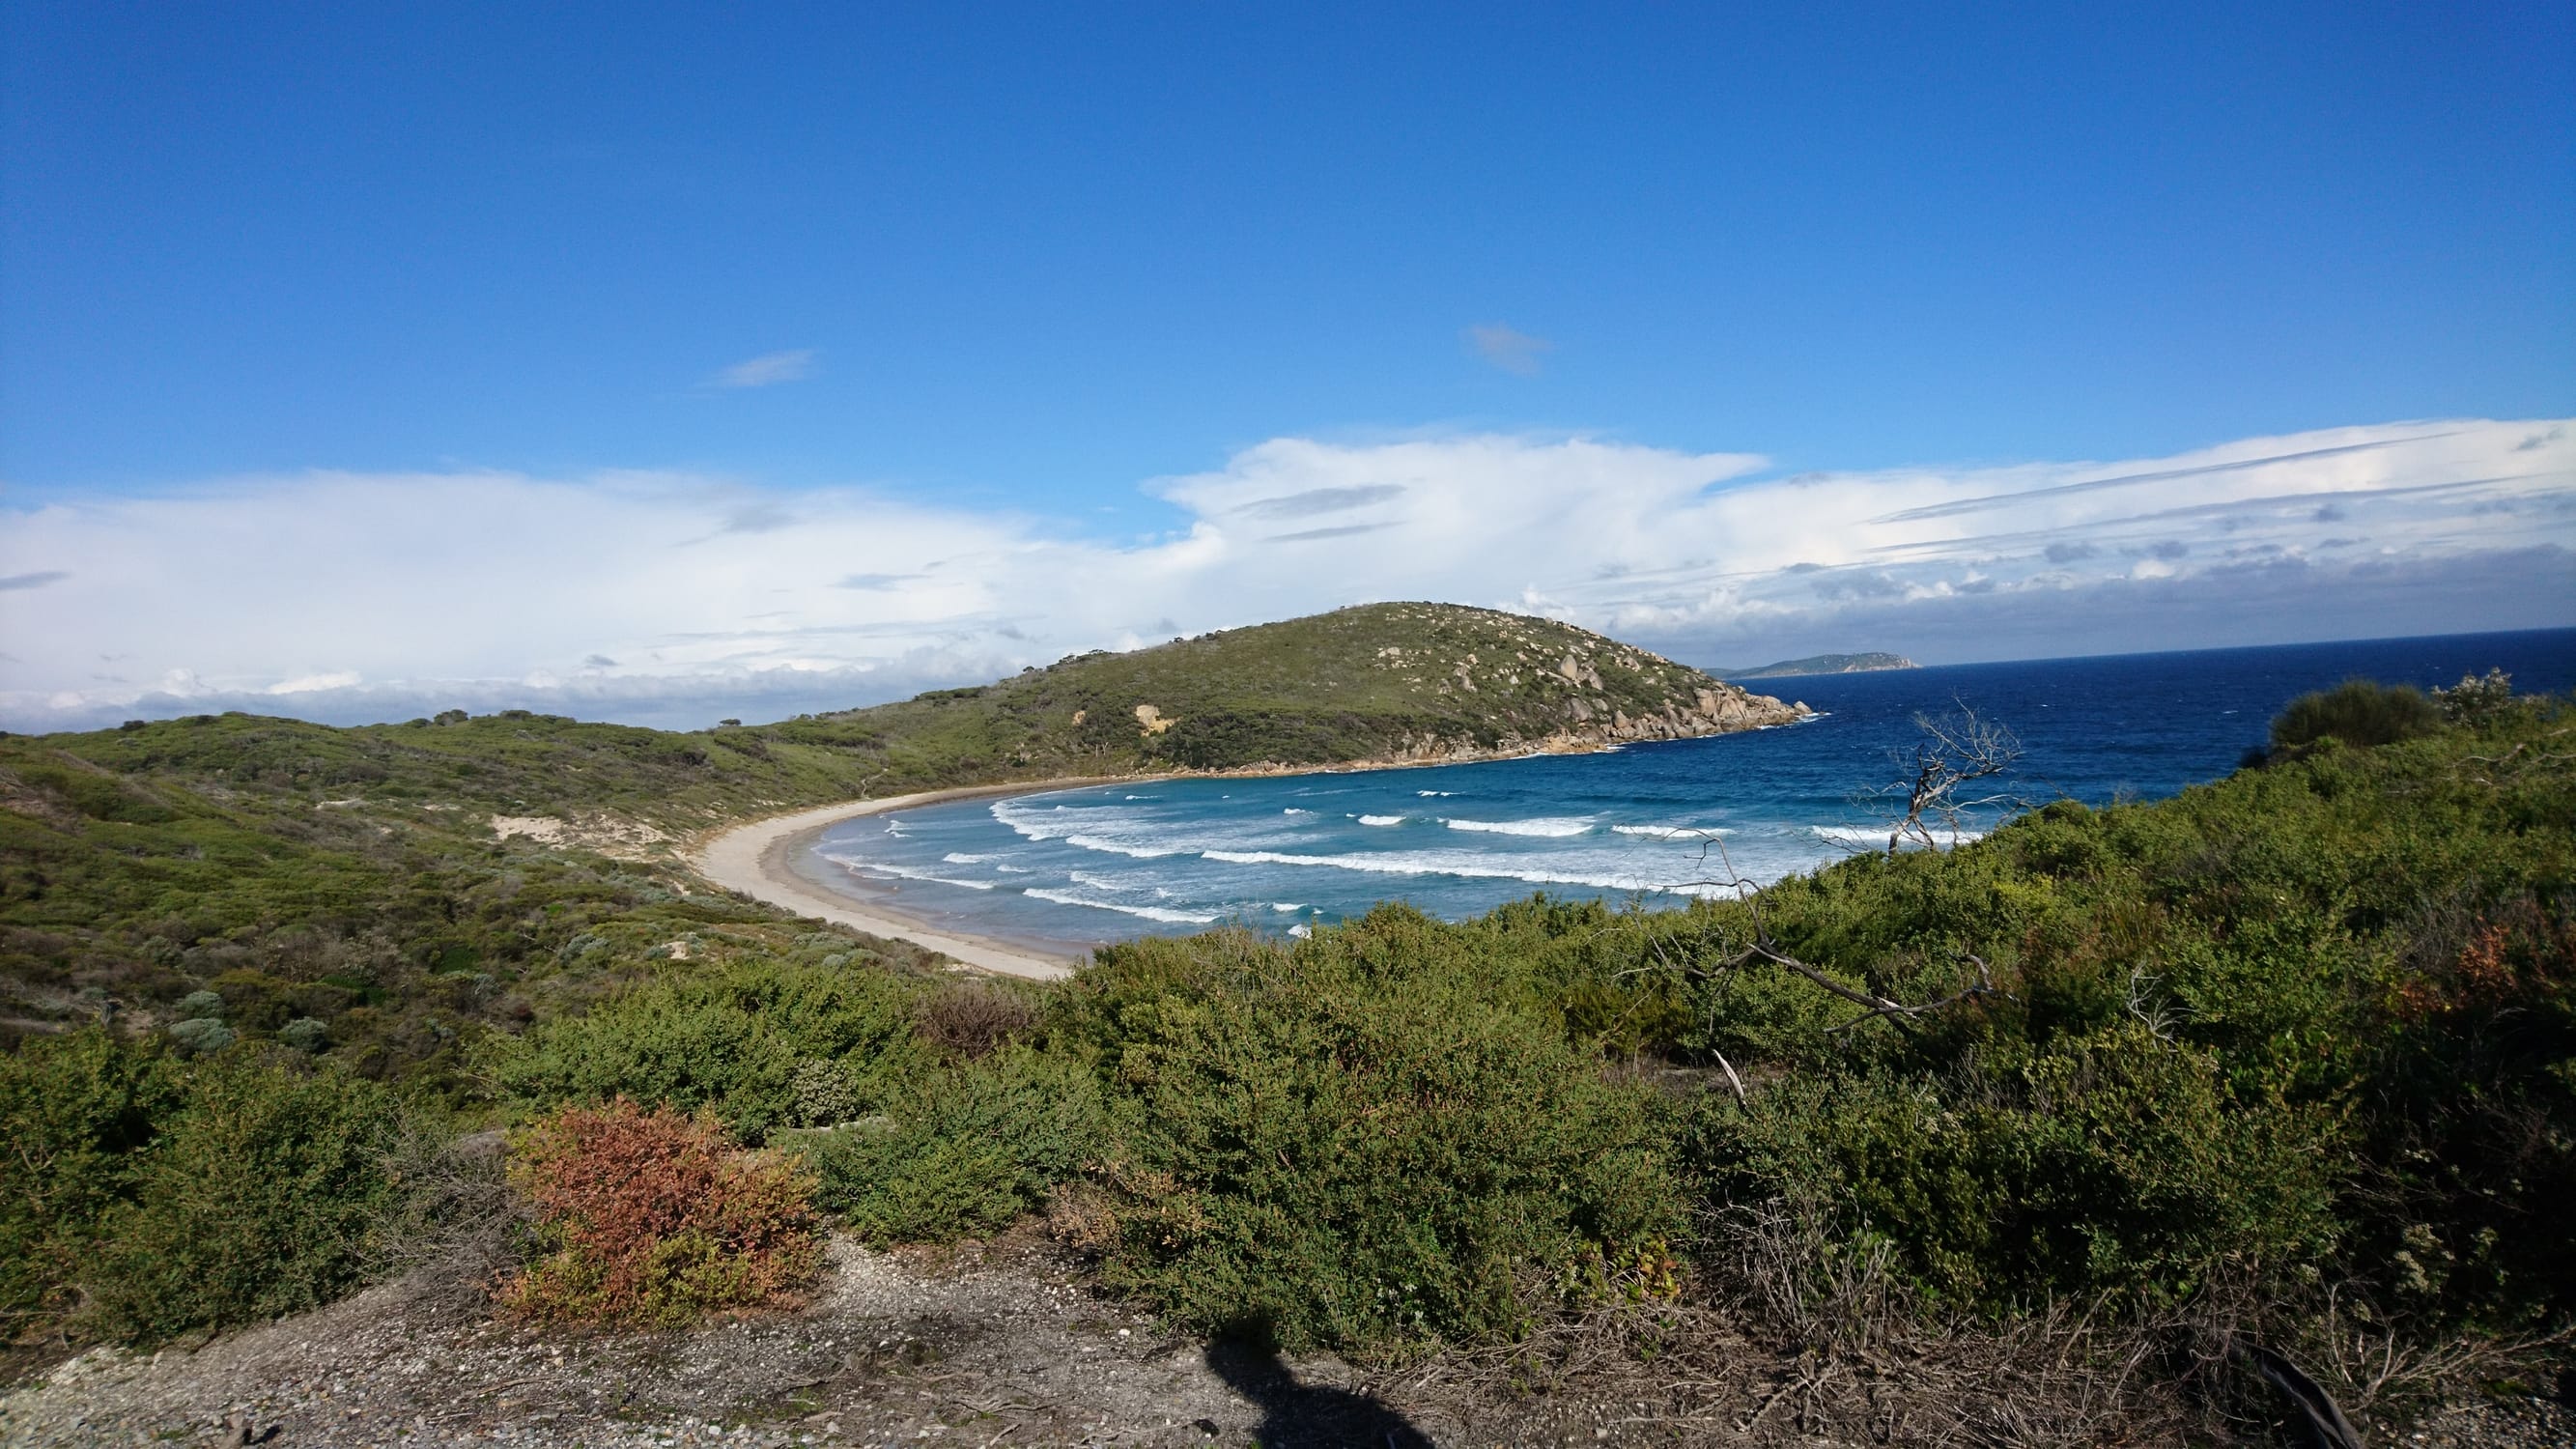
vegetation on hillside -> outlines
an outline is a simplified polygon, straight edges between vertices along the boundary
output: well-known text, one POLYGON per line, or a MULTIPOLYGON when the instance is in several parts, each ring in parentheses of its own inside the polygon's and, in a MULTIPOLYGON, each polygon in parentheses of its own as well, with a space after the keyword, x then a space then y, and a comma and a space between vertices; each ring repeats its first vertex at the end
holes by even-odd
MULTIPOLYGON (((77 735, 0 738, 0 1038, 123 1014, 141 1028, 189 1018, 183 1046, 251 1038, 331 1051, 374 1078, 450 1072, 475 1033, 561 1012, 657 959, 789 947, 772 914, 705 891, 680 864, 687 834, 744 816, 872 794, 1073 774, 1333 762, 1538 742, 1554 732, 1736 727, 1783 717, 1728 685, 1581 630, 1520 616, 1434 605, 1382 605, 1071 661, 994 684, 841 715, 677 734, 517 712, 348 729, 236 714, 198 716, 77 735)), ((919 953, 870 942, 858 951, 907 960, 919 953)))
MULTIPOLYGON (((27 1036, 0 1072, 0 1129, 31 1190, 0 1194, 5 1306, 27 1331, 151 1340, 322 1300, 362 1278, 379 1225, 421 1220, 385 1166, 400 1118, 437 1132, 631 1100, 800 1158, 819 1206, 879 1243, 985 1235, 1035 1213, 1108 1284, 1189 1326, 1376 1355, 1503 1338, 1598 1304, 1849 1303, 1860 1288, 1932 1325, 2012 1325, 2063 1310, 2096 1324, 2201 1322, 2300 1349, 2330 1320, 2392 1346, 2547 1338, 2576 1322, 2576 1254, 2557 1221, 2576 1169, 2576 709, 2483 680, 2409 702, 2302 700, 2262 762, 2158 804, 2050 805, 1959 849, 1862 855, 1749 897, 1651 913, 1535 898, 1456 924, 1391 905, 1293 944, 1228 932, 1120 945, 1054 988, 947 982, 838 932, 810 934, 653 867, 288 804, 285 790, 136 770, 20 787, 84 816, 57 836, 46 890, 11 895, 15 940, 62 941, 77 969, 129 968, 138 1005, 103 1029, 27 1036), (238 1221, 203 1210, 228 1152, 264 1185, 238 1221), (192 880, 233 937, 147 928, 193 906, 192 880), (241 1264, 299 1254, 273 1284, 249 1284, 241 1264)), ((2175 1373, 2209 1345, 2141 1340, 2175 1373)))
POLYGON ((938 748, 999 768, 1085 774, 1439 757, 1449 754, 1708 733, 1794 719, 1795 711, 1643 650, 1553 621, 1451 605, 1408 603, 1356 607, 1290 621, 1204 635, 1127 653, 1081 654, 983 688, 934 692, 908 702, 774 727, 780 739, 826 741, 862 725, 910 748, 938 748))

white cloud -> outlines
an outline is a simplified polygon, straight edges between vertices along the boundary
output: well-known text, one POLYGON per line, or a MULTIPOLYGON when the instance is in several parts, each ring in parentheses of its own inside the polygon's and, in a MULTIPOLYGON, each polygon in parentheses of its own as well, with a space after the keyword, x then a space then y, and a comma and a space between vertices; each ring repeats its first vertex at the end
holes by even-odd
POLYGON ((1500 323, 1478 324, 1465 329, 1464 337, 1478 354, 1493 365, 1519 376, 1534 376, 1540 371, 1542 354, 1554 349, 1554 344, 1548 340, 1532 336, 1500 323))
POLYGON ((816 349, 806 348, 768 353, 736 363, 722 370, 709 380, 709 386, 728 389, 758 388, 802 380, 812 375, 819 354, 816 349))
POLYGON ((2172 458, 1771 477, 1751 454, 1696 454, 1590 439, 1476 435, 1351 446, 1287 437, 1244 450, 1215 471, 1149 483, 1184 526, 1148 539, 1084 538, 1070 522, 900 501, 858 488, 768 494, 682 475, 308 474, 0 511, 0 578, 45 577, 44 586, 0 593, 0 725, 15 729, 86 725, 134 714, 245 706, 344 720, 512 705, 669 723, 839 707, 999 674, 1091 647, 1120 647, 1370 600, 1419 598, 1524 608, 1637 639, 1702 663, 1739 663, 1830 648, 1882 648, 1959 659, 2576 622, 2576 441, 2557 423, 2466 421, 2377 426, 2233 443, 2172 458), (95 677, 108 654, 124 679, 164 681, 150 688, 95 677))

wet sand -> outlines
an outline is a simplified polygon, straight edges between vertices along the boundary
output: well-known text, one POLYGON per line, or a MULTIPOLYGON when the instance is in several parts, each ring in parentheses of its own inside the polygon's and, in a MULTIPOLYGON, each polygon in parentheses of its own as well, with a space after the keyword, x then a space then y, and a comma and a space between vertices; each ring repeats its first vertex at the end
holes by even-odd
POLYGON ((931 791, 819 807, 733 827, 709 839, 694 858, 699 872, 715 884, 806 917, 819 918, 880 936, 909 941, 979 969, 1034 979, 1058 979, 1085 964, 1079 956, 1042 954, 1027 947, 931 927, 882 906, 841 894, 806 878, 794 867, 825 829, 850 819, 953 800, 1030 793, 1114 782, 1121 777, 1099 777, 931 791))

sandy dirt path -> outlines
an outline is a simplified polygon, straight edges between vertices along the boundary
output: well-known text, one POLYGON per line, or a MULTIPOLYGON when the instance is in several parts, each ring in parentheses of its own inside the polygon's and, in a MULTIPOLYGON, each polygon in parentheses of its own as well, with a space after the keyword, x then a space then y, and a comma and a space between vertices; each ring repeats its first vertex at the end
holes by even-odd
POLYGON ((1069 788, 1110 781, 1087 778, 923 792, 826 806, 760 820, 725 830, 702 844, 693 860, 699 872, 712 883, 807 917, 819 918, 880 936, 909 941, 979 969, 1034 979, 1057 979, 1068 975, 1083 963, 1075 957, 1050 957, 1021 947, 971 935, 935 930, 897 914, 828 890, 798 874, 793 864, 826 828, 849 819, 951 800, 1069 788))

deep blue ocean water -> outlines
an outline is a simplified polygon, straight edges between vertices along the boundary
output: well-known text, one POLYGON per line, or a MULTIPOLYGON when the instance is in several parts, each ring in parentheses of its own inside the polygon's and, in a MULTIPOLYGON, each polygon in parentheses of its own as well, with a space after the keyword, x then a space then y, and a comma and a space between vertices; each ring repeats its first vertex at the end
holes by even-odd
POLYGON ((1857 796, 1904 776, 1891 756, 1920 738, 1914 717, 1969 709, 2016 732, 2025 752, 2000 787, 2034 805, 2066 795, 2093 804, 2170 795, 2229 773, 2288 699, 2356 675, 2429 687, 2500 666, 2524 693, 2576 688, 2576 629, 2512 633, 2003 663, 1751 681, 1754 690, 1805 702, 1819 717, 1804 724, 1717 738, 1633 746, 1607 753, 1298 777, 1158 781, 946 804, 853 821, 825 833, 805 867, 820 881, 920 919, 984 935, 1060 947, 1239 921, 1282 934, 1399 898, 1435 915, 1463 919, 1530 892, 1676 904, 1734 872, 1766 882, 1886 841, 1881 815, 1857 796))

